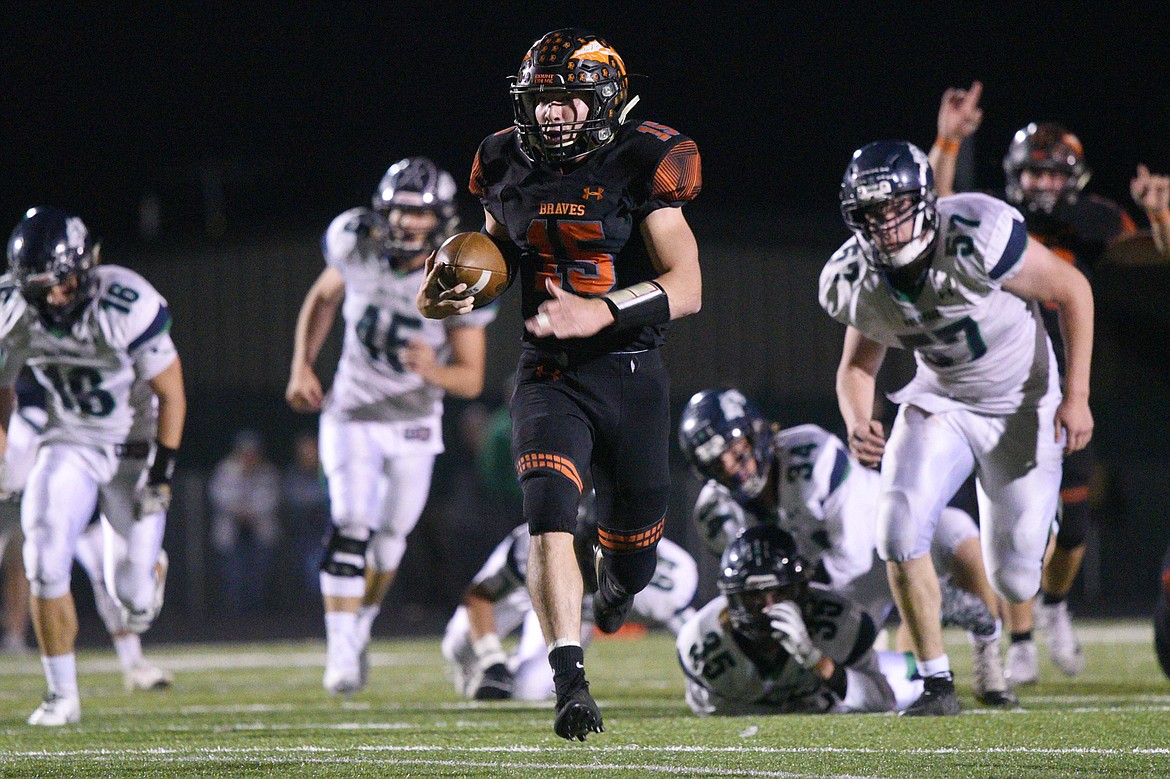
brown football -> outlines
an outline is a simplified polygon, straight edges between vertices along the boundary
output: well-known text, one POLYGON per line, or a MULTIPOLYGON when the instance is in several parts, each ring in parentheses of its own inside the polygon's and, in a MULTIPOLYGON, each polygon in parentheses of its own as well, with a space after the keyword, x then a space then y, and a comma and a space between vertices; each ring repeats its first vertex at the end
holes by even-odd
POLYGON ((468 285, 467 293, 475 298, 474 308, 478 309, 492 302, 508 287, 510 274, 506 260, 492 240, 481 232, 461 232, 450 237, 440 246, 435 255, 435 263, 440 266, 437 278, 443 289, 450 289, 461 283, 468 285))

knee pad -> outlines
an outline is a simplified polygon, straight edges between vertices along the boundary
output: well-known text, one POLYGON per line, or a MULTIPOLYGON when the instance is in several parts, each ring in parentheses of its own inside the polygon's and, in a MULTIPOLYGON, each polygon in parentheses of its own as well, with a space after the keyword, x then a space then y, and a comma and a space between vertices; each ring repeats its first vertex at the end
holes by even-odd
POLYGON ((1089 504, 1086 495, 1075 495, 1073 500, 1068 500, 1065 496, 1066 490, 1062 490, 1062 501, 1059 520, 1059 528, 1056 537, 1056 546, 1066 550, 1077 548, 1083 544, 1087 536, 1090 518, 1089 504))
POLYGON ((523 509, 531 534, 535 535, 548 532, 573 532, 577 524, 577 510, 582 491, 582 483, 576 467, 570 459, 562 455, 530 452, 520 456, 517 464, 517 473, 523 493, 523 509))
POLYGON ((989 571, 989 578, 995 590, 1009 602, 1020 603, 1034 597, 1040 588, 1042 565, 1042 560, 1031 560, 1019 555, 1010 554, 989 571))
POLYGON ((391 533, 378 532, 373 535, 369 542, 369 557, 373 570, 377 573, 389 573, 397 570, 406 550, 406 539, 391 533))
POLYGON ((62 597, 70 592, 72 558, 61 550, 54 554, 54 547, 40 543, 37 533, 26 536, 22 552, 26 578, 29 582, 31 595, 44 600, 51 600, 62 597))
POLYGON ((604 573, 608 579, 626 594, 635 594, 645 588, 653 578, 657 563, 657 545, 662 536, 664 525, 664 517, 650 525, 631 531, 623 531, 602 527, 598 528, 599 541, 605 560, 604 573))
POLYGON ((326 545, 325 553, 321 565, 322 572, 336 577, 364 577, 366 565, 366 552, 369 541, 369 529, 362 527, 350 527, 342 528, 334 526, 326 545))
POLYGON ((877 550, 881 560, 899 562, 925 556, 930 551, 929 540, 924 548, 919 548, 919 532, 918 523, 912 513, 910 502, 906 494, 901 491, 891 491, 882 495, 879 501, 877 524, 877 550))
POLYGON ((154 564, 145 565, 137 565, 129 561, 121 561, 114 567, 114 579, 115 591, 113 595, 120 604, 132 613, 148 613, 153 609, 155 598, 154 564))

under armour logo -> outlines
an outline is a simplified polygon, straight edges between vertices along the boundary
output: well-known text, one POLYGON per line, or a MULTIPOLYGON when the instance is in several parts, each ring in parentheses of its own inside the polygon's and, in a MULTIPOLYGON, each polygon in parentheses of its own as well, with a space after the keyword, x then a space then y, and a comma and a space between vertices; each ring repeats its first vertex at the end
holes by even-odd
POLYGON ((602 199, 604 188, 600 187, 595 188, 585 187, 583 190, 582 198, 586 200, 592 197, 598 200, 602 199))

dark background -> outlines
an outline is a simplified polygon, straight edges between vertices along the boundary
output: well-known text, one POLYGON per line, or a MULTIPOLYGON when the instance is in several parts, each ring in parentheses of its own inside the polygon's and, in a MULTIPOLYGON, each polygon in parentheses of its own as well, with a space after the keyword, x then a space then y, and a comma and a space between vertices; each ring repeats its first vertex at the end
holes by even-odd
MULTIPOLYGON (((282 400, 297 307, 322 265, 316 244, 330 217, 366 202, 388 164, 408 154, 427 154, 465 182, 478 141, 512 121, 506 81, 533 40, 559 26, 585 26, 605 35, 623 56, 642 101, 631 116, 672 125, 697 140, 703 156, 704 192, 686 211, 700 241, 705 280, 705 311, 676 325, 669 345, 676 408, 703 385, 740 384, 786 425, 809 420, 838 429, 832 383, 842 331, 815 306, 818 267, 847 235, 836 212, 836 187, 852 149, 880 137, 902 137, 929 148, 942 90, 983 80, 985 121, 971 148, 974 187, 1002 184, 1001 158, 1013 132, 1032 120, 1060 120, 1081 136, 1094 175, 1088 189, 1123 203, 1144 224, 1127 191, 1136 163, 1170 172, 1170 13, 1164 4, 915 3, 819 4, 814 11, 778 3, 461 3, 289 2, 253 4, 4 4, 0 16, 0 224, 14 224, 32 204, 53 204, 75 209, 103 241, 103 259, 142 270, 171 301, 192 402, 182 466, 198 477, 226 452, 233 431, 249 425, 265 432, 276 460, 287 459, 292 433, 316 423, 287 411, 282 400), (143 205, 157 205, 158 227, 144 229, 143 205)), ((1166 535, 1167 461, 1165 306, 1145 298, 1137 321, 1128 303, 1131 289, 1168 289, 1166 275, 1155 268, 1135 282, 1123 273, 1107 279, 1099 310, 1094 406, 1111 529, 1095 536, 1095 583, 1076 593, 1082 608, 1147 608, 1166 535)), ((487 404, 499 402, 499 385, 513 366, 519 332, 516 295, 509 295, 491 331, 487 404)), ((480 547, 442 573, 443 586, 418 593, 398 586, 398 601, 427 600, 441 614, 488 549, 480 547)), ((436 492, 460 488, 459 441, 450 428, 467 404, 448 403, 448 454, 437 465, 436 492)), ((685 541, 694 483, 677 462, 670 535, 685 541)), ((432 538, 460 525, 432 502, 419 529, 432 538)), ((198 589, 177 587, 175 609, 201 610, 198 589)), ((167 545, 190 547, 190 528, 172 520, 167 545)), ((461 207, 467 230, 479 227, 478 206, 465 194, 461 207)), ((336 360, 336 338, 318 364, 327 381, 336 360)), ((892 357, 888 384, 905 378, 906 363, 892 357)), ((472 533, 489 545, 506 527, 472 533)), ((431 562, 444 556, 432 547, 413 554, 431 562)))
POLYGON ((323 219, 368 197, 381 171, 405 153, 427 153, 465 181, 477 142, 511 121, 506 82, 531 42, 551 28, 572 24, 599 30, 621 51, 643 101, 633 115, 673 125, 698 140, 705 164, 703 207, 753 214, 774 209, 832 211, 836 184, 852 149, 880 137, 903 137, 928 147, 942 89, 984 80, 987 117, 979 136, 978 179, 998 185, 1000 160, 1013 131, 1033 119, 1065 121, 1084 141, 1097 188, 1121 198, 1135 162, 1170 168, 1170 25, 1165 4, 906 3, 822 4, 813 12, 780 3, 403 3, 295 2, 246 4, 3 4, 2 104, 6 162, 0 212, 12 223, 30 203, 53 201, 78 208, 111 243, 132 232, 139 198, 146 189, 162 193, 166 227, 180 231, 202 225, 200 169, 220 165, 227 180, 231 228, 246 231, 323 219))

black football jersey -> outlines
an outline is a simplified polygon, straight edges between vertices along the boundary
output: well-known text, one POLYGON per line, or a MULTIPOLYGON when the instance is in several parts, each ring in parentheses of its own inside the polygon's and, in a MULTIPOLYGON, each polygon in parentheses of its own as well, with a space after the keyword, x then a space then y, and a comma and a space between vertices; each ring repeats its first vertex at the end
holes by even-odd
MULTIPOLYGON (((529 159, 520 148, 514 127, 495 134, 481 142, 472 169, 470 189, 496 221, 503 225, 521 253, 518 281, 521 287, 523 317, 533 317, 540 303, 550 298, 545 286, 550 277, 564 289, 590 298, 657 277, 640 231, 641 222, 655 209, 680 206, 697 196, 701 188, 700 154, 694 141, 669 127, 649 121, 620 126, 615 140, 572 167, 562 169, 529 159)), ((525 331, 525 339, 567 350, 598 353, 652 348, 662 344, 665 325, 619 330, 609 327, 586 339, 536 338, 525 331)))
POLYGON ((1081 195, 1075 201, 1058 203, 1051 214, 1030 214, 1026 219, 1029 233, 1051 250, 1086 273, 1091 273, 1109 244, 1136 231, 1136 226, 1128 214, 1112 200, 1094 195, 1081 195))
MULTIPOLYGON (((1091 280, 1095 268, 1109 244, 1136 232, 1136 227, 1131 217, 1113 200, 1099 196, 1081 194, 1074 200, 1060 200, 1050 214, 1039 212, 1026 214, 1026 222, 1029 235, 1047 247, 1054 253, 1080 270, 1091 280)), ((1045 302, 1041 307, 1042 318, 1052 343, 1061 376, 1065 371, 1065 358, 1063 337, 1060 330, 1057 306, 1045 302)))

